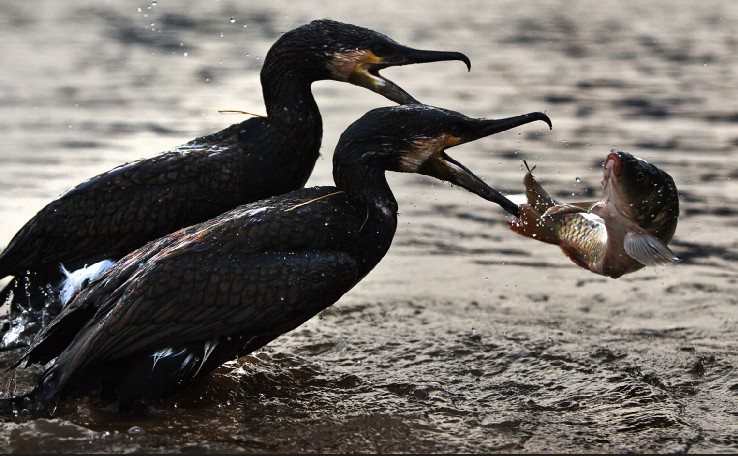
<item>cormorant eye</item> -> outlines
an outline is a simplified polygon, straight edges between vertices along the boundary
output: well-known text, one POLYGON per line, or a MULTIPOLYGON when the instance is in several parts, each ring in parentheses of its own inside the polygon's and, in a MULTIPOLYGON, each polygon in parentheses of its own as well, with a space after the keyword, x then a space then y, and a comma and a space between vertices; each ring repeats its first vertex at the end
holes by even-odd
POLYGON ((378 42, 374 42, 376 43, 371 44, 369 48, 369 49, 374 55, 378 57, 382 57, 387 51, 387 47, 384 43, 378 42))

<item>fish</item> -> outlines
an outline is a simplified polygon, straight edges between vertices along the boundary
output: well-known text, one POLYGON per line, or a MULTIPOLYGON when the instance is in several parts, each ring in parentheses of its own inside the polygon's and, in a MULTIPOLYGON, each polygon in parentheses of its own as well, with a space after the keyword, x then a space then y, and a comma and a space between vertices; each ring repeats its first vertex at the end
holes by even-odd
POLYGON ((656 266, 678 263, 679 259, 668 246, 675 233, 679 216, 679 201, 677 188, 672 177, 664 171, 651 163, 626 152, 612 148, 604 163, 602 185, 603 195, 601 201, 587 202, 561 203, 550 195, 533 176, 532 170, 525 161, 528 171, 524 177, 526 203, 519 204, 520 216, 509 219, 508 224, 511 230, 521 235, 543 242, 558 245, 566 256, 579 266, 597 274, 613 278, 617 278, 649 266, 656 266))

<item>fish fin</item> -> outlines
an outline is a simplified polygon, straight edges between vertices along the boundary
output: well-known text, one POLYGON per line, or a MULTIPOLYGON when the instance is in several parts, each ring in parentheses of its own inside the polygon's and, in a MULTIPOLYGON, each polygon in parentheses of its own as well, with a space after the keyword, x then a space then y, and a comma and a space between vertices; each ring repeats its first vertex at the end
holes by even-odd
POLYGON ((649 266, 661 265, 675 263, 679 261, 675 254, 663 242, 651 235, 646 233, 627 233, 624 239, 624 249, 628 255, 643 264, 649 266))
POLYGON ((509 226, 511 230, 523 236, 529 237, 540 241, 552 244, 559 244, 559 239, 557 234, 558 224, 553 218, 542 218, 541 213, 529 204, 524 204, 519 206, 520 210, 520 217, 509 220, 509 226))
POLYGON ((545 210, 542 216, 549 216, 563 214, 589 213, 591 209, 598 202, 575 202, 573 203, 569 203, 559 204, 552 206, 545 210))
POLYGON ((535 179, 532 173, 533 168, 529 168, 524 178, 525 192, 528 203, 539 212, 543 212, 550 207, 560 203, 550 195, 535 179))

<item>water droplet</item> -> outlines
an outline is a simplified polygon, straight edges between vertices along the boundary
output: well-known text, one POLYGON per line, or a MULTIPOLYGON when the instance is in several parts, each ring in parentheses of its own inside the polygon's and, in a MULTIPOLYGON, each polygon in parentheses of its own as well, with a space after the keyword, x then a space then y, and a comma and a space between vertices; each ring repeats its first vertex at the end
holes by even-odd
POLYGON ((188 52, 184 52, 183 55, 184 57, 188 57, 188 52))
POLYGON ((575 180, 578 184, 579 183, 581 182, 581 179, 578 177, 576 177, 575 180))
POLYGON ((231 17, 230 19, 230 23, 234 24, 236 22, 234 17, 231 17))

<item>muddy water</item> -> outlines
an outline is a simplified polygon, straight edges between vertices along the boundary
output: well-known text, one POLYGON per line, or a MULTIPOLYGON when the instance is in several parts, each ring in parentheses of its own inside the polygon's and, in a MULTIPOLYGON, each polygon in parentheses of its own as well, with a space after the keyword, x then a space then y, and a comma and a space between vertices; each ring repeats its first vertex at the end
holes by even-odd
MULTIPOLYGON (((738 196, 738 62, 735 58, 738 3, 720 1, 596 2, 415 2, 400 9, 395 2, 248 2, 173 2, 49 1, 0 4, 0 245, 5 245, 26 220, 58 194, 86 178, 124 162, 148 156, 243 119, 218 113, 219 108, 263 112, 258 74, 264 54, 280 33, 315 18, 327 17, 372 27, 412 46, 464 51, 474 63, 469 74, 458 61, 392 69, 384 73, 424 102, 478 116, 499 117, 545 109, 555 123, 553 132, 534 124, 450 151, 493 186, 508 192, 522 191, 523 159, 536 166, 540 182, 564 201, 598 196, 602 162, 612 146, 648 159, 671 174, 680 190, 682 212, 672 248, 683 261, 675 267, 643 270, 613 281, 575 267, 556 247, 534 243, 507 230, 502 212, 465 191, 418 176, 390 175, 401 211, 398 231, 391 252, 361 284, 321 315, 258 352, 220 369, 205 382, 151 408, 144 416, 121 416, 86 398, 59 406, 53 419, 0 423, 0 447, 7 452, 735 452, 738 447, 738 196)), ((308 185, 330 184, 331 153, 341 131, 365 111, 388 103, 373 93, 341 83, 323 82, 313 85, 325 122, 323 154, 308 185)), ((18 388, 39 372, 18 374, 18 388)), ((6 366, 18 353, 3 354, 6 366)))

